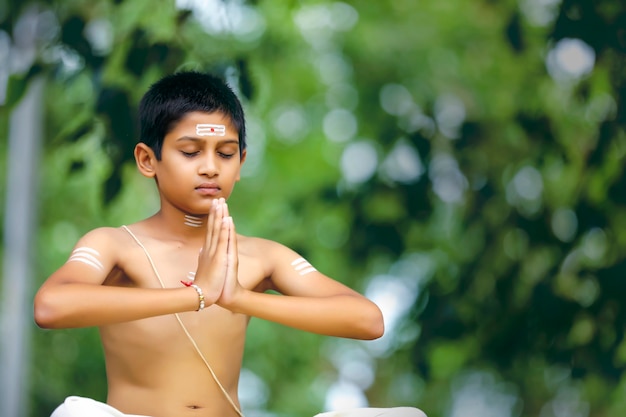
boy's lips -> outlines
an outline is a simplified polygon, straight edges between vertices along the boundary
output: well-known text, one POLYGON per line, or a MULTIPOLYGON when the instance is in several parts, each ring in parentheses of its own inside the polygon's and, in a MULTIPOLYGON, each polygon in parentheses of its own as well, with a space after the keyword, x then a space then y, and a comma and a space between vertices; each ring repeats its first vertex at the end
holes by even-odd
POLYGON ((204 183, 202 184, 201 184, 195 188, 200 194, 205 195, 215 195, 219 193, 221 189, 220 188, 217 184, 213 183, 204 183))

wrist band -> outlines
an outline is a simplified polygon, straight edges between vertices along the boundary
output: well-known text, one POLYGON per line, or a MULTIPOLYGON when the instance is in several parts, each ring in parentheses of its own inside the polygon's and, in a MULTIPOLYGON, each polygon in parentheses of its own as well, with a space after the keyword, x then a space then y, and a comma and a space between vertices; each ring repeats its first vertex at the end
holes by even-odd
POLYGON ((199 306, 197 310, 195 311, 200 311, 204 309, 205 307, 205 300, 204 295, 202 290, 198 285, 194 284, 190 285, 190 287, 193 287, 196 291, 199 298, 199 306))

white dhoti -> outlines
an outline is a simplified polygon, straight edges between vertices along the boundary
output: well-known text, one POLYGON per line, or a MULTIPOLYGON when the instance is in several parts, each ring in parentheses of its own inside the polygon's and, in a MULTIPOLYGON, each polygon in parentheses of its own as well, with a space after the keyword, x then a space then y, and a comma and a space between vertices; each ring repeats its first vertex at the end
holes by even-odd
MULTIPOLYGON (((147 416, 126 414, 107 404, 89 398, 74 396, 70 396, 65 399, 65 401, 54 410, 50 417, 151 417, 147 416)), ((425 413, 416 408, 408 407, 396 407, 392 408, 362 408, 340 411, 335 411, 318 414, 313 417, 427 417, 425 413)))
POLYGON ((396 407, 392 408, 361 408, 342 411, 335 411, 318 414, 313 417, 427 417, 425 413, 417 408, 409 407, 396 407))
POLYGON ((144 416, 125 414, 111 406, 106 404, 89 398, 74 396, 70 396, 65 399, 65 401, 54 410, 50 417, 150 417, 148 416, 144 416))

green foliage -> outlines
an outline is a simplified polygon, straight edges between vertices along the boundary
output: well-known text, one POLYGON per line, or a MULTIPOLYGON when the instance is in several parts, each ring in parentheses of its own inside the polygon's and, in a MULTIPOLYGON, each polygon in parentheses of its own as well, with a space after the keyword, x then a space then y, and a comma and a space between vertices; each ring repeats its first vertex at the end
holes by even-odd
MULTIPOLYGON (((38 252, 40 281, 62 263, 76 238, 94 226, 130 223, 158 209, 153 185, 137 175, 132 163, 137 102, 148 86, 162 75, 185 67, 213 71, 229 77, 245 100, 249 124, 249 155, 231 203, 239 232, 275 239, 298 250, 323 271, 382 302, 388 315, 400 314, 382 341, 362 343, 321 338, 252 319, 244 366, 265 381, 268 395, 256 406, 278 415, 313 415, 322 407, 327 388, 339 378, 341 352, 358 352, 362 367, 376 370, 376 380, 364 391, 372 406, 416 405, 432 416, 459 416, 461 409, 481 415, 604 416, 624 415, 626 344, 624 337, 625 205, 626 101, 626 9, 620 2, 577 0, 559 2, 507 1, 274 2, 222 3, 209 15, 176 8, 174 2, 73 0, 40 2, 58 19, 58 33, 40 40, 40 54, 29 70, 11 77, 5 105, 14 106, 34 70, 47 76, 45 151, 38 252), (593 48, 594 70, 574 78, 553 65, 559 41, 577 38, 593 48), (99 44, 92 32, 111 36, 110 43, 99 44)), ((105 383, 97 333, 87 331, 35 332, 32 386, 32 415, 44 415, 67 393, 104 397, 105 383)), ((0 27, 11 29, 32 2, 11 3, 0 27)), ((7 112, 1 112, 0 129, 8 132, 7 112)))

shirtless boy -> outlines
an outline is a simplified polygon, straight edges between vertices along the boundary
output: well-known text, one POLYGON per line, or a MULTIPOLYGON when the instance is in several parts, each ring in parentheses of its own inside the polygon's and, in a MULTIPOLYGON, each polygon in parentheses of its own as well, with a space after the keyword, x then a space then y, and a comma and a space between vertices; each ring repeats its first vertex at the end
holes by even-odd
MULTIPOLYGON (((35 323, 44 328, 68 328, 98 326, 105 354, 108 391, 106 404, 71 396, 54 411, 53 416, 136 415, 158 417, 235 417, 241 414, 237 393, 247 324, 251 316, 323 335, 360 339, 375 339, 383 334, 383 318, 377 306, 361 295, 318 271, 297 253, 276 242, 237 234, 226 202, 240 176, 240 169, 246 157, 246 144, 244 114, 238 98, 226 84, 214 76, 185 71, 163 78, 149 89, 140 104, 141 138, 133 151, 140 174, 154 179, 160 195, 160 210, 153 216, 128 226, 92 230, 79 239, 67 261, 47 279, 34 298, 35 323)), ((396 408, 375 415, 423 416, 420 410, 410 408, 396 408)), ((368 415, 371 410, 362 410, 358 416, 368 415)))

